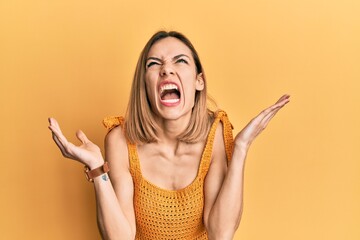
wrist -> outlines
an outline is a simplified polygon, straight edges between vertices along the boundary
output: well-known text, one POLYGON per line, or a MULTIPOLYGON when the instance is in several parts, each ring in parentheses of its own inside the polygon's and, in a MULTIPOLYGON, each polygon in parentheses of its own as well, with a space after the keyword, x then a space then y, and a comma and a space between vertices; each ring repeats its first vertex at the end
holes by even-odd
POLYGON ((248 153, 249 147, 251 145, 244 144, 240 144, 236 143, 234 146, 233 156, 233 160, 232 161, 240 163, 244 163, 248 153))
POLYGON ((104 164, 100 166, 93 169, 91 169, 87 166, 84 167, 84 172, 86 177, 88 181, 93 182, 94 180, 94 178, 98 177, 104 174, 105 174, 110 171, 110 169, 108 163, 109 162, 104 162, 104 164))
POLYGON ((87 167, 91 170, 95 169, 103 165, 104 165, 105 161, 102 159, 100 160, 91 162, 91 163, 86 164, 86 168, 87 167))
POLYGON ((246 154, 248 152, 250 145, 250 143, 239 142, 235 142, 234 145, 234 151, 236 148, 236 150, 246 154))

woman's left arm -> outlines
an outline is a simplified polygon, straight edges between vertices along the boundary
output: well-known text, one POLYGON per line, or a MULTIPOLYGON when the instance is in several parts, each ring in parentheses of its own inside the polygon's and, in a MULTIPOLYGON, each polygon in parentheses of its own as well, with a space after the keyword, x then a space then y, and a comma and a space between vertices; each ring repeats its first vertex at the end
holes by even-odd
POLYGON ((239 132, 234 141, 234 149, 231 161, 227 168, 225 149, 221 127, 217 130, 215 138, 213 155, 211 165, 205 181, 205 194, 204 221, 208 234, 210 240, 223 240, 232 239, 239 225, 242 213, 243 201, 243 184, 245 160, 250 146, 255 139, 266 127, 270 121, 282 107, 286 105, 289 101, 289 95, 284 95, 273 105, 263 111, 249 122, 244 129, 239 132))

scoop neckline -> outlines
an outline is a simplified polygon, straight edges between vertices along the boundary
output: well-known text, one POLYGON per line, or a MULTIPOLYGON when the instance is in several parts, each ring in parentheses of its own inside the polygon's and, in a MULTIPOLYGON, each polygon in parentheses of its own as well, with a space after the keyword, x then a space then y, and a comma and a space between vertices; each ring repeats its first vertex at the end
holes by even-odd
MULTIPOLYGON (((204 147, 202 151, 201 157, 196 177, 193 179, 191 183, 183 188, 173 190, 164 188, 157 185, 152 182, 143 176, 141 168, 140 159, 138 153, 138 149, 136 144, 132 144, 133 148, 133 153, 136 161, 135 165, 139 166, 133 170, 138 172, 140 178, 139 180, 160 191, 170 194, 176 194, 185 192, 191 190, 199 180, 201 178, 203 167, 206 162, 205 156, 209 156, 208 163, 208 169, 205 171, 208 171, 210 166, 213 147, 214 140, 215 136, 215 132, 218 126, 217 125, 220 120, 219 113, 221 112, 219 109, 215 115, 213 122, 210 127, 206 138, 206 142, 204 147), (210 150, 210 154, 206 153, 210 150)), ((204 176, 205 178, 206 172, 204 176)))
POLYGON ((154 188, 161 191, 171 193, 180 193, 185 192, 189 189, 193 187, 198 181, 200 177, 202 169, 205 159, 205 152, 207 148, 208 150, 209 139, 209 135, 208 135, 204 148, 203 148, 196 176, 188 185, 182 188, 178 189, 167 189, 159 186, 155 184, 143 176, 141 168, 140 158, 139 157, 137 147, 135 144, 134 149, 135 158, 137 162, 138 168, 136 171, 138 171, 140 177, 140 181, 142 181, 154 188))

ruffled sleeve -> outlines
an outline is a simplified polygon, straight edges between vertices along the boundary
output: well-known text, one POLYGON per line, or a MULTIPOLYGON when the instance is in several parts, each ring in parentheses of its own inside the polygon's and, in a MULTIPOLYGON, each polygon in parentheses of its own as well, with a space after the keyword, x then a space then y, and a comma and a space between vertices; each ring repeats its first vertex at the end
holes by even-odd
POLYGON ((105 117, 103 120, 103 124, 109 133, 112 129, 118 126, 123 126, 124 122, 124 118, 120 116, 108 116, 110 117, 105 117))

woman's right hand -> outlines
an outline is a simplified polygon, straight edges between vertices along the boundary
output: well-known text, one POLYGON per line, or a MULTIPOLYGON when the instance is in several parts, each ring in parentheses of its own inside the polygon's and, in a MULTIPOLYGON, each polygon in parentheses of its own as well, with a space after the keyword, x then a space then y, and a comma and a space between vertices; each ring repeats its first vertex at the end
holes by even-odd
POLYGON ((76 131, 76 135, 82 144, 79 146, 77 146, 67 140, 65 136, 62 133, 59 125, 57 121, 53 118, 49 118, 49 129, 51 130, 53 139, 64 157, 76 160, 86 165, 91 169, 96 168, 104 164, 104 160, 101 153, 100 148, 89 140, 84 133, 80 130, 76 131))

